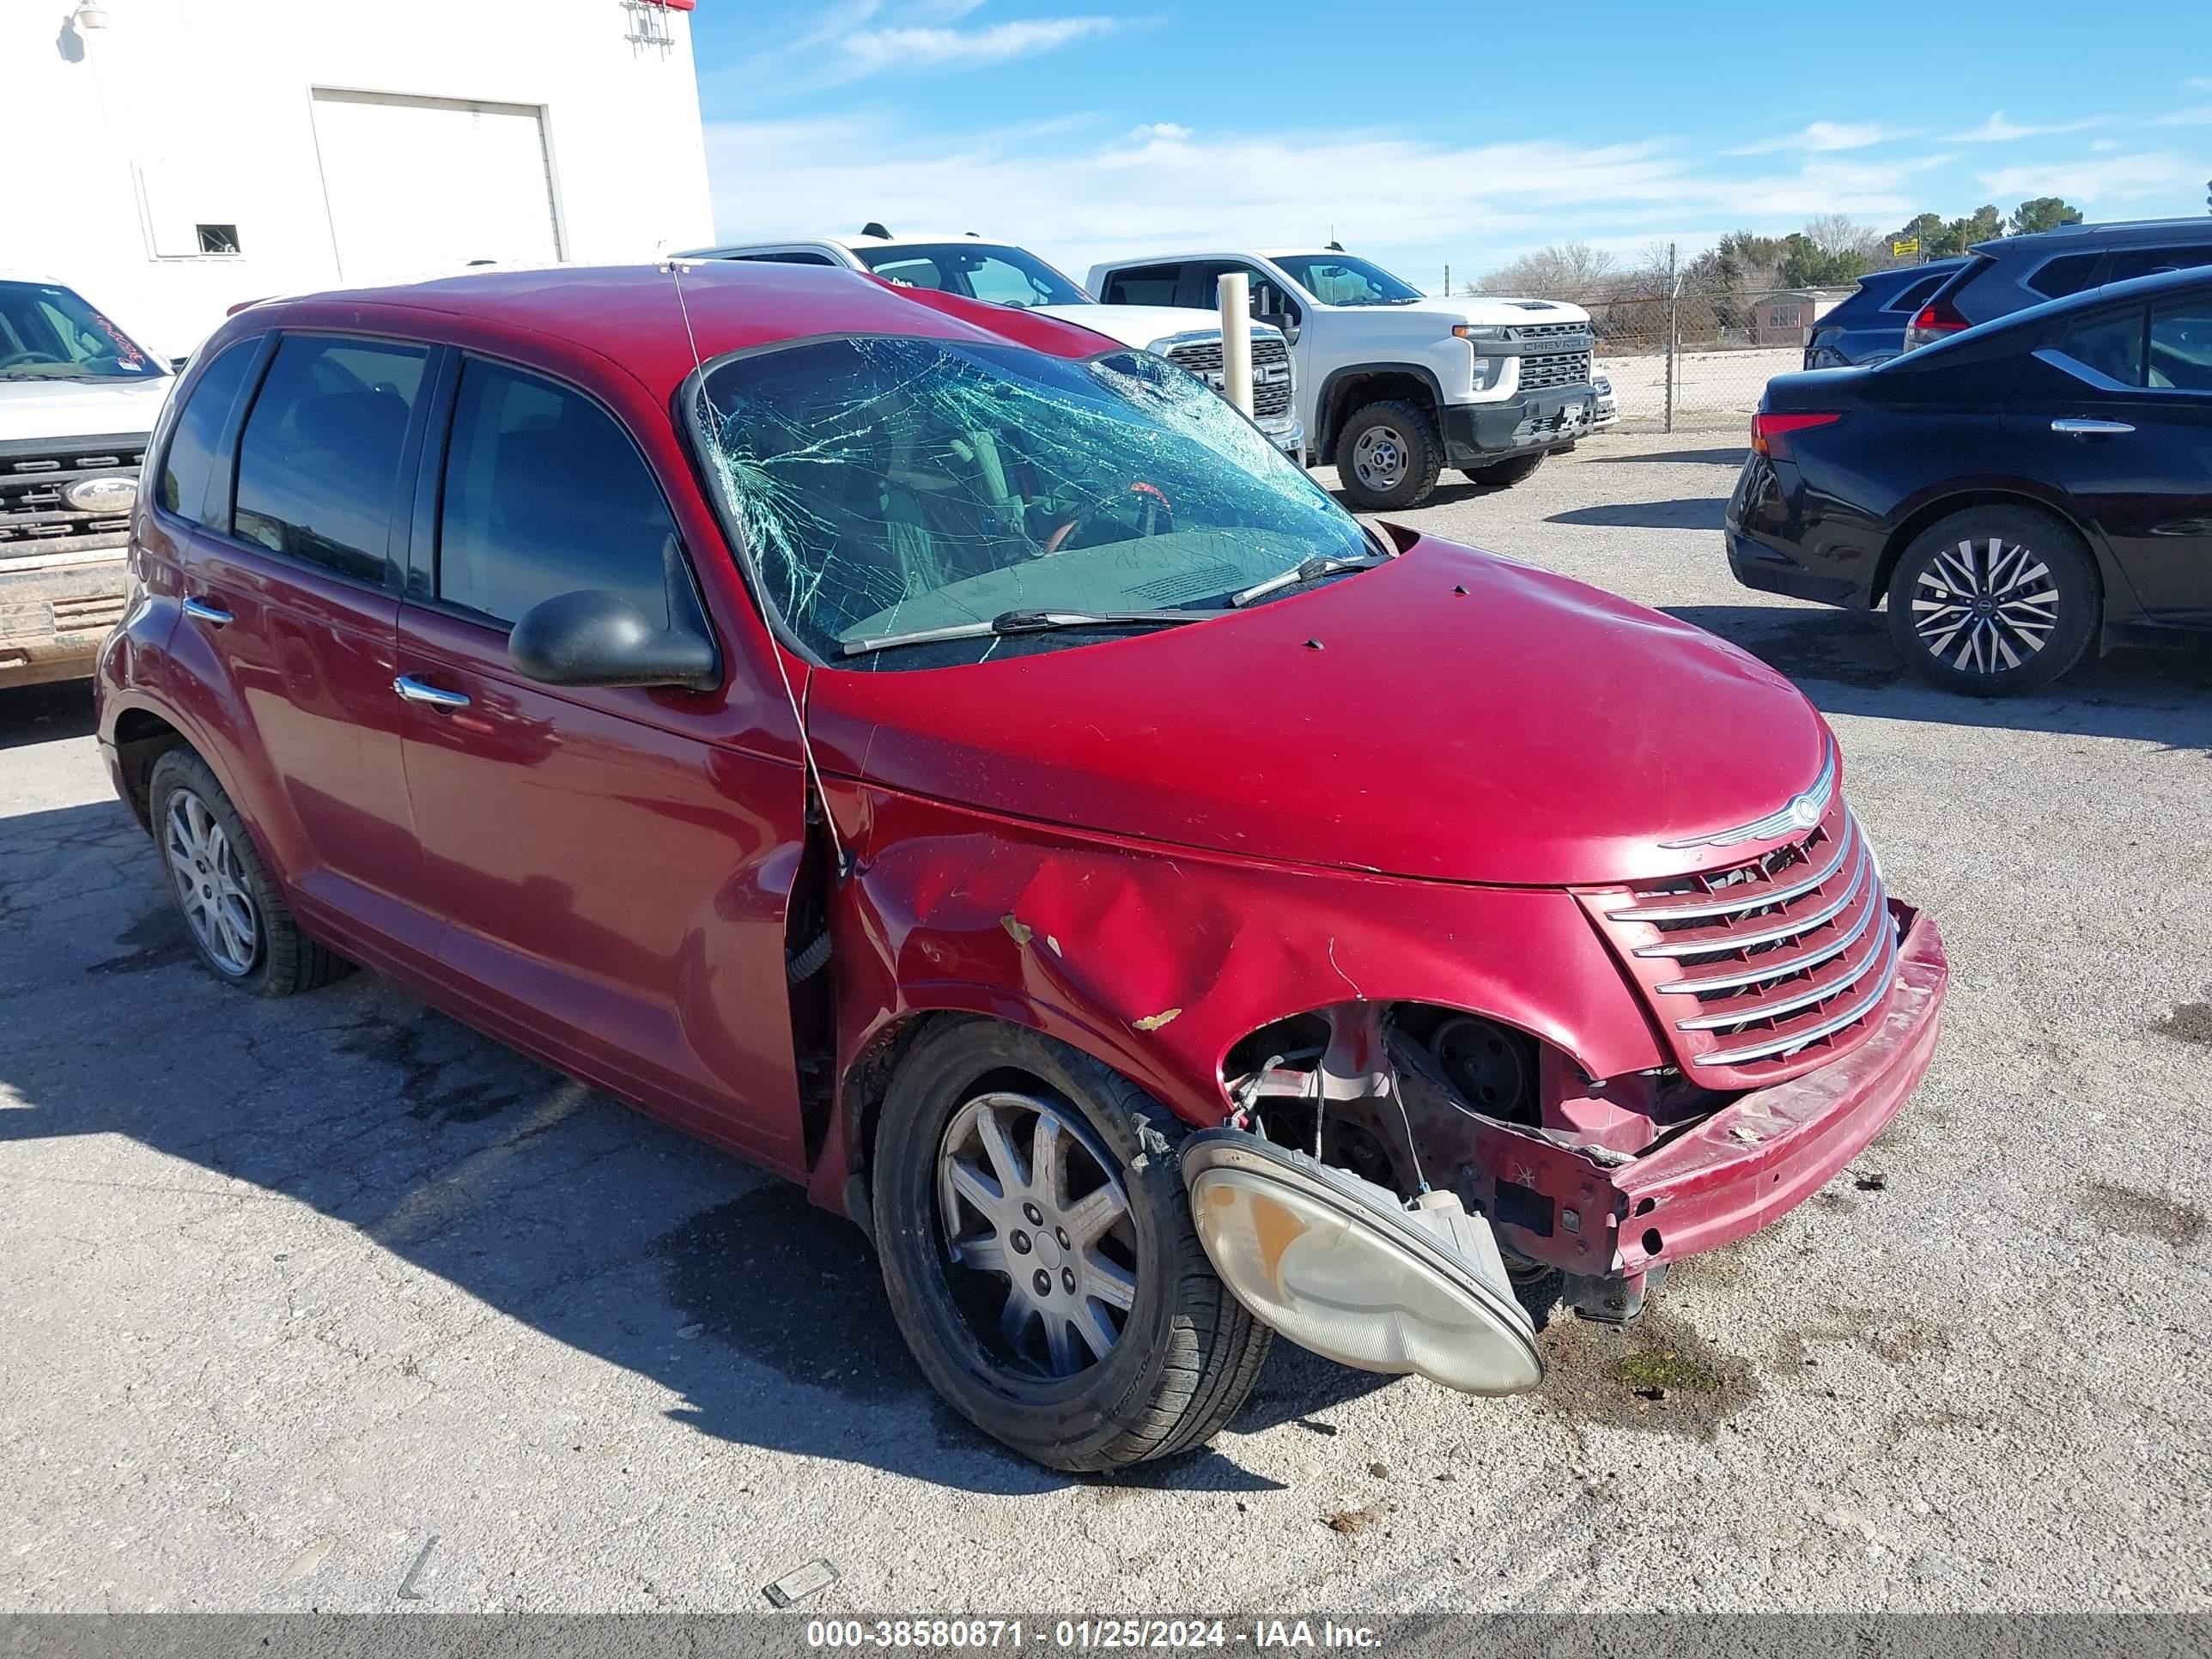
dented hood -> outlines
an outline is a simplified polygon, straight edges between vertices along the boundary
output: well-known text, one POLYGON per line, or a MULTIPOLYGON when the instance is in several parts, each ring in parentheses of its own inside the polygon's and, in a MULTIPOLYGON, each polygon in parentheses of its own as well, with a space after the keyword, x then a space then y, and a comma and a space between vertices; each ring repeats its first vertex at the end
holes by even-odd
POLYGON ((1671 851, 1665 845, 1764 818, 1814 781, 1829 741, 1822 719, 1788 679, 1738 648, 1685 623, 1574 581, 1447 543, 1423 538, 1390 563, 1218 620, 960 667, 884 672, 817 670, 809 690, 810 726, 824 769, 1011 817, 1227 854, 1425 878, 1541 885, 1617 881, 1741 860, 1741 847, 1671 851))

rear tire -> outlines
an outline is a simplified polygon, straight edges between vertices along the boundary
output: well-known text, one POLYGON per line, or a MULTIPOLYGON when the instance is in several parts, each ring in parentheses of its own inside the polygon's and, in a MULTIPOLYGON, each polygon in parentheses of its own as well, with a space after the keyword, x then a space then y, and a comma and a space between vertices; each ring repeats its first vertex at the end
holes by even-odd
POLYGON ((1888 585, 1888 624, 1898 650, 1914 672, 1939 687, 1967 695, 1994 697, 2032 690, 2049 684, 2075 666, 2097 635, 2101 610, 2100 584, 2094 562, 2080 537, 2060 520, 2033 507, 1998 504, 1962 510, 1942 519, 1916 537, 1899 559, 1888 585))
POLYGON ((174 748, 161 755, 151 770, 149 790, 149 816, 161 860, 163 883, 204 964, 222 981, 254 994, 276 998, 319 988, 350 972, 352 965, 313 940, 299 928, 239 815, 205 763, 188 749, 174 748))
POLYGON ((1362 511, 1402 511, 1419 505, 1433 493, 1441 470, 1443 448, 1430 412, 1407 400, 1392 399, 1369 404, 1354 411, 1339 434, 1334 451, 1342 490, 1352 505, 1362 511))
POLYGON ((1497 488, 1510 487, 1526 479, 1537 470, 1546 458, 1544 451, 1514 457, 1486 466, 1465 470, 1464 476, 1475 483, 1497 488))
POLYGON ((1196 1237, 1172 1144, 1181 1127, 1142 1090, 1086 1055, 1031 1032, 980 1019, 938 1024, 916 1039, 890 1083, 873 1148, 873 1218, 886 1289, 902 1336, 931 1386, 974 1425, 1034 1462, 1060 1470, 1095 1473, 1172 1455, 1203 1445, 1239 1408, 1255 1382, 1272 1337, 1217 1279, 1196 1237), (1055 1152, 1045 1153, 1037 1130, 1049 1120, 1055 1152), (1127 1297, 1126 1311, 1094 1291, 1127 1297), (1044 1180, 1045 1159, 1068 1174, 1044 1180), (1016 1167, 992 1181, 1005 1155, 1016 1167), (979 1133, 982 1114, 1000 1127, 979 1133), (945 1225, 948 1194, 956 1225, 945 1225))

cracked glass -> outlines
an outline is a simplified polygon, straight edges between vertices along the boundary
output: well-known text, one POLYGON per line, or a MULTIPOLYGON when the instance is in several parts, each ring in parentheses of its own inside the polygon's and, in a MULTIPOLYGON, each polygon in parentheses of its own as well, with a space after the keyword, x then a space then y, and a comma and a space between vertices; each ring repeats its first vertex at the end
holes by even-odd
MULTIPOLYGON (((995 343, 869 335, 814 340, 725 359, 707 368, 690 400, 694 434, 765 596, 811 650, 836 662, 849 641, 990 620, 1012 611, 1212 611, 1238 590, 1315 558, 1366 559, 1373 550, 1357 522, 1203 381, 1152 355, 1126 350, 1076 362, 995 343)), ((923 667, 980 658, 1013 642, 984 637, 853 659, 864 667, 923 667)), ((1101 632, 1071 631, 1047 636, 1061 646, 1108 638, 1101 632)))

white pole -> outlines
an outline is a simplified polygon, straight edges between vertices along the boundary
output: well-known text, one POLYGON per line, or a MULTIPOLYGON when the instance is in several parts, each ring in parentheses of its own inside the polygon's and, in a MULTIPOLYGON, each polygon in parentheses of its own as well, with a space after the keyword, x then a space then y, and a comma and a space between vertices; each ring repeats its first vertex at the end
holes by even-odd
POLYGON ((1221 275, 1218 289, 1223 341, 1224 396, 1249 416, 1254 412, 1253 402, 1248 276, 1238 270, 1221 275))

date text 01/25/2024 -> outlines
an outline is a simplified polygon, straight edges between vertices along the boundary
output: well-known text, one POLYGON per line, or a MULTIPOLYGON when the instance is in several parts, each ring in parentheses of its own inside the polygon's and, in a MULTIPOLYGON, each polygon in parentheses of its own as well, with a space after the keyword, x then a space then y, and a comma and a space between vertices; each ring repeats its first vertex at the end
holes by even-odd
POLYGON ((1061 1619, 1048 1626, 1015 1619, 810 1620, 805 1632, 810 1649, 1018 1649, 1031 1644, 1076 1650, 1218 1649, 1238 1644, 1260 1649, 1374 1649, 1381 1645, 1381 1633, 1371 1627, 1301 1619, 1256 1619, 1234 1624, 1221 1619, 1061 1619))

